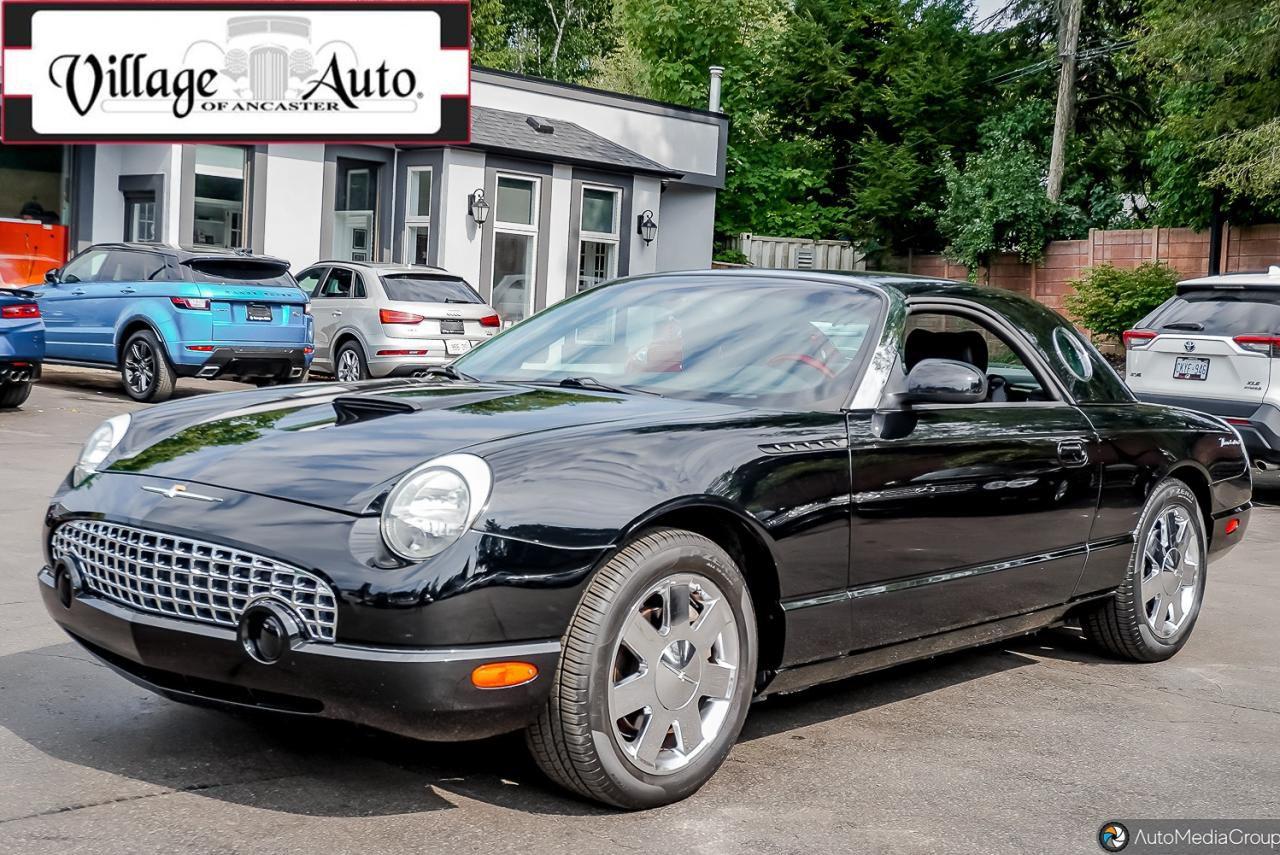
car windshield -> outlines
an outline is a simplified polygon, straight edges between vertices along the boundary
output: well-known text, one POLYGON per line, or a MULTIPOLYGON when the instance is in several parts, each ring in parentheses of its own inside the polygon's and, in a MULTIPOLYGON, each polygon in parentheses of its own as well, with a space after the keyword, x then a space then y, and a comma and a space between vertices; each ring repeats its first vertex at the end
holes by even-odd
POLYGON ((189 269, 189 278, 196 281, 227 285, 297 287, 295 281, 286 266, 268 261, 257 261, 250 259, 197 259, 189 261, 185 266, 189 269))
POLYGON ((492 339, 455 363, 459 371, 481 380, 615 387, 624 391, 650 392, 672 397, 784 409, 836 409, 844 403, 879 327, 882 303, 880 295, 856 287, 808 282, 689 276, 638 280, 597 288, 550 308, 492 339))
POLYGON ((381 277, 387 298, 394 301, 449 303, 483 303, 482 298, 462 279, 455 277, 411 273, 409 274, 385 274, 381 277))
POLYGON ((1214 291, 1210 292, 1193 292, 1175 297, 1147 320, 1149 328, 1174 332, 1198 332, 1210 335, 1233 336, 1244 334, 1268 334, 1280 332, 1280 295, 1267 292, 1249 291, 1227 292, 1214 291))

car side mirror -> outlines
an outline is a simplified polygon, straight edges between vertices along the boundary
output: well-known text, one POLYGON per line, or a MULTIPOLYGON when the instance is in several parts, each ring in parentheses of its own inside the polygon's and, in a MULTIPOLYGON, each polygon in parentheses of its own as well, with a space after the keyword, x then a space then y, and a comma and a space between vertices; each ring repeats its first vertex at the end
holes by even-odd
POLYGON ((44 275, 44 282, 51 285, 58 285, 60 282, 60 271, 57 267, 52 269, 47 270, 44 275))
POLYGON ((970 363, 946 359, 923 359, 910 370, 906 379, 906 390, 896 397, 899 402, 907 404, 970 404, 984 402, 988 393, 988 383, 986 375, 970 363))

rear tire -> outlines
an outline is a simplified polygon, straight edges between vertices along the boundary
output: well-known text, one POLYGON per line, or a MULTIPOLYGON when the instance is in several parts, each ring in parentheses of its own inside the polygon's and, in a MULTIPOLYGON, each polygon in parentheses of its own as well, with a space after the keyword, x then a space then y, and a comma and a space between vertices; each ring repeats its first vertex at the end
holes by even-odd
POLYGON ((545 706, 537 722, 526 730, 526 741, 537 764, 550 779, 579 795, 625 809, 651 808, 683 799, 698 790, 719 768, 739 735, 754 688, 757 654, 755 614, 745 580, 729 555, 712 541, 686 530, 654 529, 628 544, 596 574, 582 597, 563 640, 563 650, 545 706))
POLYGON ((1177 653, 1188 640, 1200 611, 1206 580, 1208 543, 1203 517, 1194 493, 1182 480, 1167 478, 1152 490, 1136 531, 1135 543, 1126 579, 1113 596, 1082 615, 1082 628, 1086 636, 1102 649, 1118 658, 1144 662, 1164 661, 1177 653))
POLYGON ((132 399, 143 402, 158 403, 169 399, 173 394, 176 384, 176 374, 156 336, 150 330, 140 330, 129 337, 121 351, 120 362, 121 375, 125 391, 132 399))
POLYGON ((32 381, 26 380, 15 382, 6 382, 0 385, 0 409, 6 409, 19 407, 27 400, 31 392, 32 381))
POLYGON ((358 382, 369 378, 367 363, 361 346, 357 342, 348 341, 340 347, 335 357, 334 366, 335 379, 341 382, 358 382))

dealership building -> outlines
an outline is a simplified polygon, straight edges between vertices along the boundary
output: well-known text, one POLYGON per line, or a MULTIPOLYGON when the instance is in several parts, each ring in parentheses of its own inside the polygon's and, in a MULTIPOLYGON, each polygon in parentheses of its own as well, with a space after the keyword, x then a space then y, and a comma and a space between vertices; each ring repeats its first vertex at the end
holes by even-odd
POLYGON ((14 217, 39 205, 47 222, 66 226, 72 252, 95 242, 133 240, 239 247, 288 259, 295 271, 323 258, 432 264, 466 278, 512 322, 590 286, 618 276, 665 270, 709 267, 716 193, 724 185, 727 120, 719 111, 693 109, 514 74, 478 69, 472 70, 470 144, 427 146, 345 144, 0 146, 0 217, 14 217))

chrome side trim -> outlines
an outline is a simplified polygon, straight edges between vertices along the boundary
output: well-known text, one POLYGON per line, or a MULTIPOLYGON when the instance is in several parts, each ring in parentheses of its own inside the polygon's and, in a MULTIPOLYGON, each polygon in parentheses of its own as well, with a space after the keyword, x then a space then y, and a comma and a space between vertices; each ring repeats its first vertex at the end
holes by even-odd
POLYGON ((842 600, 851 600, 936 584, 1044 563, 1087 553, 1093 549, 1104 548, 1097 545, 1079 544, 1070 547, 1008 560, 932 574, 911 577, 880 584, 852 588, 837 592, 831 592, 783 602, 782 606, 785 611, 830 604, 842 600))

